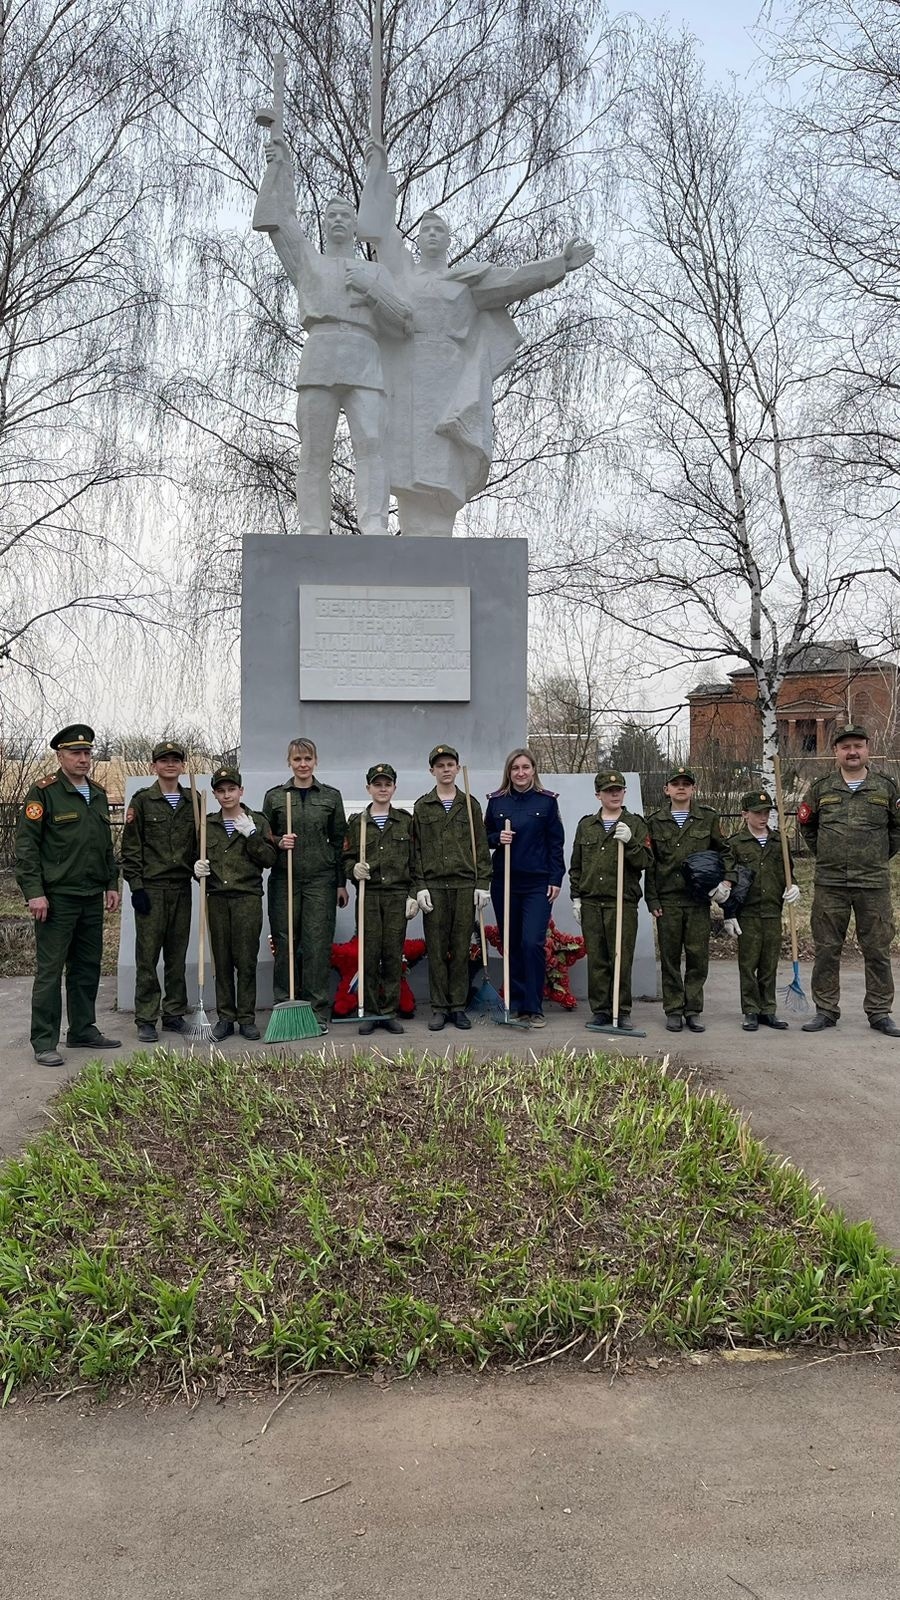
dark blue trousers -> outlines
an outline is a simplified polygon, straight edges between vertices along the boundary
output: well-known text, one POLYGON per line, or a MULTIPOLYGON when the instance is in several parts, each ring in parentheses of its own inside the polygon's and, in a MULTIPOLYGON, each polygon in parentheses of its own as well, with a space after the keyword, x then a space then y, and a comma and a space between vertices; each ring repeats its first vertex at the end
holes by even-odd
MULTIPOLYGON (((507 1002, 510 1011, 538 1015, 543 1013, 543 996, 546 972, 545 940, 552 908, 547 892, 547 881, 531 882, 513 877, 511 883, 510 912, 510 995, 507 1002)), ((493 874, 491 890, 492 900, 502 939, 504 908, 503 895, 504 887, 502 872, 493 874)))

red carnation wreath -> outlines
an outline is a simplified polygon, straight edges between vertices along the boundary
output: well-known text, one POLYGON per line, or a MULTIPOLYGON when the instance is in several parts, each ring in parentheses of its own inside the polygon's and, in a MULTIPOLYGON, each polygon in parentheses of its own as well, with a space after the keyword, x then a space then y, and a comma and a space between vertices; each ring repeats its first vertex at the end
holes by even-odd
MULTIPOLYGON (((347 942, 333 944, 331 951, 331 966, 339 973, 340 981, 332 1006, 332 1016, 337 1017, 346 1017, 358 1012, 358 940, 355 936, 347 942)), ((406 971, 424 957, 426 948, 424 940, 405 940, 403 954, 403 977, 401 981, 399 1008, 400 1015, 409 1018, 415 1014, 416 1001, 406 977, 406 971)))

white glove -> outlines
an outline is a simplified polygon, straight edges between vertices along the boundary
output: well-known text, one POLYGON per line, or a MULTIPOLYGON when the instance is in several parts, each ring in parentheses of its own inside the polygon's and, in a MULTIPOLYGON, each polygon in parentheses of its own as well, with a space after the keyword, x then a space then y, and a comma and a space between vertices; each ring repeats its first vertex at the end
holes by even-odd
POLYGON ((623 845, 629 843, 632 837, 632 831, 629 826, 620 820, 615 825, 612 831, 615 839, 623 843, 623 845))
POLYGON ((242 811, 234 821, 234 830, 244 837, 249 837, 256 832, 256 827, 251 817, 242 811))
POLYGON ((793 905, 797 903, 802 895, 800 889, 795 883, 784 890, 783 899, 784 903, 788 905, 793 905))
POLYGON ((490 901, 490 891, 476 888, 474 892, 474 905, 476 913, 485 909, 490 901))
POLYGON ((733 917, 724 919, 724 929, 729 936, 736 939, 741 936, 742 931, 739 923, 737 919, 733 917))
POLYGON ((433 912, 433 903, 429 891, 427 889, 417 892, 416 901, 419 909, 425 914, 433 912))
POLYGON ((576 922, 580 927, 582 918, 582 903, 580 898, 573 898, 571 902, 572 910, 576 922))
POLYGON ((407 897, 405 904, 405 916, 407 921, 412 920, 417 915, 419 908, 417 899, 414 897, 407 897))
POLYGON ((365 862, 359 861, 353 865, 353 876, 356 881, 368 881, 371 876, 369 864, 365 862))
POLYGON ((709 894, 709 898, 712 903, 719 905, 724 905, 730 896, 732 889, 731 883, 726 880, 722 880, 709 894))
POLYGON ((210 867, 208 859, 198 859, 194 864, 193 871, 194 875, 198 880, 202 880, 206 878, 210 875, 210 867))

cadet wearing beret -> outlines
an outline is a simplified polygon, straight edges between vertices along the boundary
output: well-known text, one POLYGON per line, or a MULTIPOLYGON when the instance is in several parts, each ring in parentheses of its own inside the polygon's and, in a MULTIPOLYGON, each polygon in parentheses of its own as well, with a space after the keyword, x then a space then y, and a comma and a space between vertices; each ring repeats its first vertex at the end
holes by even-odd
POLYGON ((740 911, 740 919, 726 916, 725 927, 727 932, 738 939, 738 960, 744 1031, 756 1031, 760 1025, 779 1030, 785 1030, 789 1025, 776 1016, 776 978, 781 949, 783 905, 797 903, 801 890, 795 885, 787 886, 780 832, 769 829, 768 820, 774 802, 765 790, 746 792, 742 799, 743 827, 730 837, 729 842, 735 862, 753 870, 753 880, 740 911))
POLYGON ((429 767, 435 779, 435 787, 414 803, 415 887, 417 903, 423 912, 424 934, 427 950, 430 997, 433 1013, 430 1031, 441 1031, 449 1020, 462 1031, 472 1027, 465 1010, 469 991, 469 955, 476 911, 489 902, 490 858, 481 807, 475 797, 471 800, 476 844, 474 863, 465 795, 455 786, 460 767, 457 749, 446 743, 436 745, 429 754, 429 767))
POLYGON ((350 818, 343 853, 344 876, 367 884, 363 933, 365 948, 365 993, 361 998, 368 1017, 359 1024, 359 1034, 370 1035, 378 1024, 393 1035, 405 1032, 398 1016, 406 922, 418 912, 417 902, 412 895, 414 871, 413 817, 408 811, 391 807, 396 788, 396 770, 388 763, 378 763, 367 769, 366 784, 371 800, 365 812, 366 824, 365 862, 361 858, 361 813, 350 818), (373 1015, 385 1019, 379 1024, 370 1019, 373 1015))
POLYGON ((709 959, 710 914, 708 904, 699 904, 691 896, 682 869, 687 857, 698 851, 714 849, 724 858, 723 880, 710 893, 710 900, 724 905, 735 875, 731 853, 716 812, 695 800, 695 775, 682 765, 671 772, 663 789, 668 802, 647 815, 652 854, 646 877, 647 904, 656 922, 667 1030, 680 1031, 684 1023, 693 1032, 705 1031, 700 1019, 709 959))
POLYGON ((178 741, 162 740, 153 747, 151 765, 157 781, 135 792, 127 809, 122 841, 122 864, 135 914, 135 1021, 140 1042, 157 1042, 156 1024, 162 1010, 162 1029, 181 1032, 188 1003, 185 965, 191 925, 192 870, 197 851, 197 839, 190 793, 178 783, 185 764, 185 750, 178 741), (164 990, 161 994, 157 969, 161 955, 164 969, 164 990))
POLYGON ((835 1025, 840 1017, 840 958, 852 911, 865 968, 864 1009, 871 1027, 889 1036, 900 1037, 900 1031, 890 1015, 894 994, 890 950, 894 930, 888 863, 900 848, 900 791, 890 776, 870 770, 867 732, 857 725, 836 729, 832 743, 837 770, 813 782, 797 812, 802 834, 816 860, 810 925, 815 947, 811 989, 817 1015, 802 1027, 804 1032, 817 1032, 835 1025))
POLYGON ((233 1034, 236 1023, 243 1038, 258 1041, 260 1034, 255 1021, 257 968, 262 921, 263 869, 275 866, 277 851, 266 817, 242 805, 243 789, 240 771, 232 767, 221 767, 214 772, 210 783, 221 809, 210 816, 207 823, 207 856, 194 862, 194 875, 207 880, 207 911, 215 974, 217 1021, 212 1034, 218 1042, 233 1034))
POLYGON ((61 982, 65 971, 69 1047, 118 1048, 121 1041, 105 1037, 96 1026, 95 1009, 102 960, 104 908, 113 913, 119 906, 118 871, 113 848, 106 792, 89 778, 94 732, 83 723, 64 728, 50 741, 60 763, 56 773, 38 781, 29 789, 18 821, 16 839, 16 879, 34 918, 37 962, 32 994, 31 1041, 37 1063, 46 1067, 64 1064, 58 1050, 62 1015, 61 982))
POLYGON ((596 774, 594 785, 600 808, 578 822, 569 870, 573 914, 582 928, 587 956, 589 1002, 595 1024, 607 1025, 613 1020, 618 848, 620 840, 624 851, 623 902, 618 1027, 631 1030, 632 989, 631 979, 638 924, 638 907, 641 897, 641 879, 650 861, 650 842, 645 818, 624 808, 626 787, 624 774, 612 769, 596 774))

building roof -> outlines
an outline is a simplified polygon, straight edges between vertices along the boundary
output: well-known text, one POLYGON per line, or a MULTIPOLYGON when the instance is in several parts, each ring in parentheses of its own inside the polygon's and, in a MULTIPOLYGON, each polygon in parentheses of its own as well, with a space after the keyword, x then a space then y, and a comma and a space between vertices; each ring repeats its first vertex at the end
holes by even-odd
POLYGON ((730 682, 715 681, 695 685, 689 692, 687 696, 688 699, 710 696, 726 696, 732 693, 730 682))
MULTIPOLYGON (((844 675, 854 675, 864 671, 898 671, 894 663, 866 656, 860 652, 857 641, 852 639, 845 639, 813 641, 801 646, 794 656, 786 674, 837 673, 844 675)), ((729 673, 729 680, 753 676, 751 667, 743 666, 729 673)))

